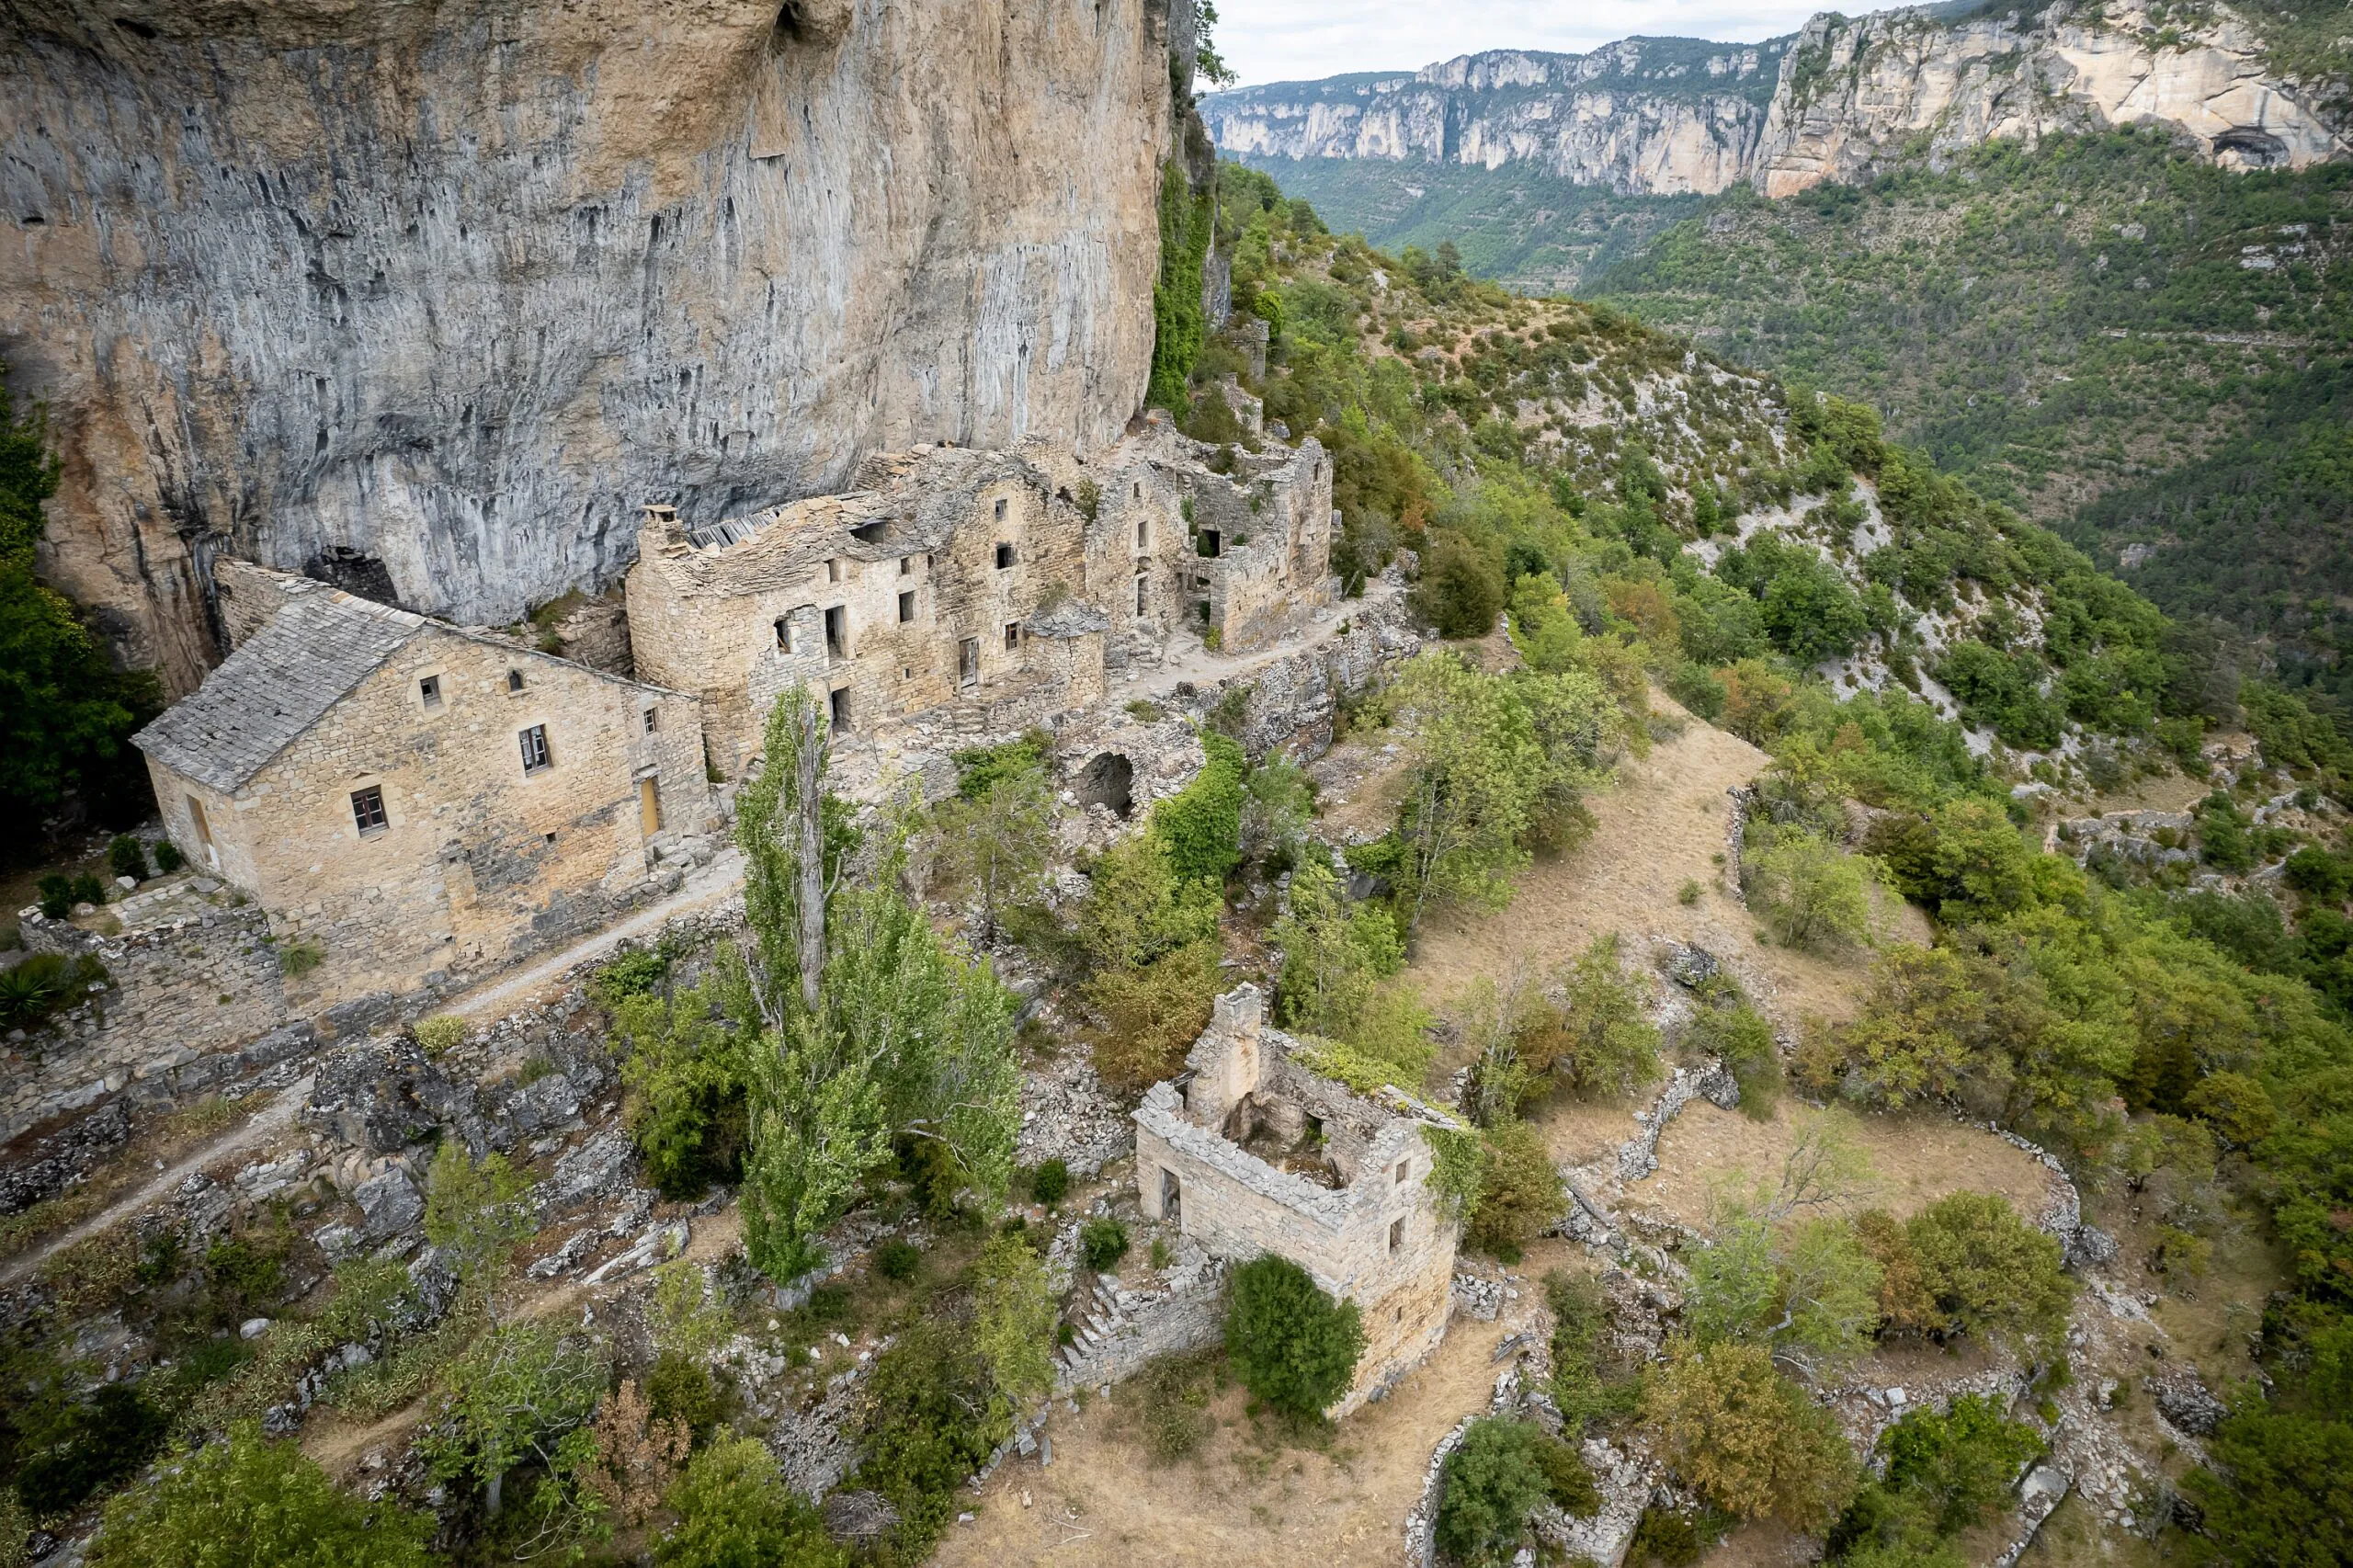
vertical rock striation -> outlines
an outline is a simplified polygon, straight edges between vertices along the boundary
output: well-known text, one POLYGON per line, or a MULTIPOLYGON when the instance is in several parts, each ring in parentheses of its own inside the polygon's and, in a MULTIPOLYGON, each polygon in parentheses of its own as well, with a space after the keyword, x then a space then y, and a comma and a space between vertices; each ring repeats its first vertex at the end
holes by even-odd
POLYGON ((1855 17, 1820 14, 1797 34, 1749 45, 1636 37, 1583 55, 1504 51, 1461 57, 1410 74, 1367 74, 1245 89, 1204 99, 1201 111, 1222 150, 1244 157, 1392 160, 1487 167, 1530 163, 1549 175, 1631 194, 1715 193, 1745 180, 1770 197, 1861 176, 1918 138, 1939 149, 2126 124, 2165 124, 2230 167, 2301 166, 2353 153, 2353 142, 2320 91, 2277 77, 2256 31, 2219 5, 2199 27, 2162 34, 2139 0, 2098 8, 2056 4, 2042 11, 1952 20, 1922 7, 1855 17))
POLYGON ((599 6, 479 0, 16 0, 0 43, 0 346, 23 392, 50 399, 66 468, 43 566, 59 585, 97 608, 126 655, 188 687, 210 657, 202 562, 223 550, 469 621, 502 621, 568 587, 612 579, 633 555, 638 506, 658 497, 697 522, 847 483, 864 454, 932 439, 1005 446, 1034 432, 1092 446, 1116 437, 1140 402, 1150 361, 1159 172, 1170 143, 1172 32, 1189 33, 1190 0, 616 0, 599 6))

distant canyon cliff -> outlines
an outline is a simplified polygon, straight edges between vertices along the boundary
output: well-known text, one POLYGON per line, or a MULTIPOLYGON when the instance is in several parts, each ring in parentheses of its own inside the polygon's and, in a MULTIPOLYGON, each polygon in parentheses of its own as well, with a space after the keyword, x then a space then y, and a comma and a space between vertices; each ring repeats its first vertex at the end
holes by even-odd
POLYGON ((200 585, 208 555, 224 550, 469 621, 506 621, 567 588, 608 583, 632 556, 640 506, 667 499, 693 522, 843 485, 865 454, 928 439, 998 445, 1041 431, 1084 446, 1113 440, 1142 401, 1152 353, 1159 175, 1171 143, 1172 81, 1189 71, 1192 0, 0 0, 0 348, 18 396, 47 399, 64 462, 43 572, 97 612, 123 654, 185 689, 211 654, 200 585))
POLYGON ((2320 97, 2273 74, 2256 30, 2220 6, 2198 28, 2155 28, 2141 6, 2060 6, 2035 13, 1952 15, 1952 7, 1890 11, 1855 19, 1825 13, 1796 34, 1750 46, 1637 37, 1584 55, 1500 51, 1461 57, 1410 74, 1367 74, 1244 89, 1206 98, 1200 110, 1222 153, 1252 158, 1415 160, 1495 168, 1518 161, 1573 182, 1633 194, 1714 193, 1745 181, 1768 197, 1790 194, 1822 181, 1852 179, 1923 137, 1933 149, 2145 122, 2171 126, 2217 161, 2239 166, 2301 166, 2353 152, 2353 142, 2320 97))

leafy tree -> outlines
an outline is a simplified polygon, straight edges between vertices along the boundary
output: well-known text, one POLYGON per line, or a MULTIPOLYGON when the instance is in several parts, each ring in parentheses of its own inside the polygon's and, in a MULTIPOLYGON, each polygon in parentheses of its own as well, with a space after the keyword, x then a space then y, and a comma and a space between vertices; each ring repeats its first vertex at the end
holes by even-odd
POLYGON ((1455 532, 1437 534, 1414 594, 1415 610, 1449 640, 1483 638, 1494 631, 1505 600, 1505 586, 1498 567, 1471 541, 1455 532))
POLYGON ((1148 824, 1148 833, 1165 847, 1170 873, 1180 883, 1197 883, 1219 890, 1241 862, 1241 823, 1248 770, 1245 756, 1233 739, 1213 730, 1204 730, 1199 736, 1206 758, 1203 768, 1183 790, 1154 804, 1148 824))
POLYGON ((2260 1410, 2239 1412, 2224 1423, 2208 1442, 2209 1467, 2194 1471, 2184 1487, 2204 1512, 2206 1531, 2224 1562, 2291 1568, 2322 1568, 2353 1560, 2353 1426, 2334 1420, 2260 1410))
POLYGON ((1053 796, 1042 768, 1036 767, 1001 774, 975 795, 959 794, 941 803, 932 814, 937 832, 935 876, 939 883, 978 903, 983 942, 995 941, 1004 910, 1037 897, 1054 846, 1053 796))
POLYGON ((698 1199, 711 1182, 732 1180, 739 1173, 745 1127, 748 1074, 744 1035, 722 1015, 726 987, 716 983, 680 990, 673 995, 624 994, 612 1006, 614 1035, 627 1051, 620 1073, 629 1095, 626 1116, 654 1184, 667 1197, 683 1200, 698 1199))
POLYGON ((1889 1490, 1914 1494, 1927 1503, 1940 1534, 1956 1534, 1974 1527, 1988 1510, 2001 1506, 2023 1467, 2044 1451, 2044 1443, 2030 1425, 2006 1419, 1997 1402, 1987 1395, 1961 1394, 1943 1415, 1918 1409, 1909 1413, 1882 1435, 1880 1445, 1888 1460, 1883 1483, 1889 1490))
POLYGON ((881 1493, 902 1515, 893 1543, 903 1562, 920 1561, 956 1512, 955 1494, 1012 1429, 1011 1403, 994 1386, 969 1322, 937 1311, 919 1319, 876 1361, 863 1425, 864 1458, 857 1474, 858 1482, 881 1493))
POLYGON ((439 1408, 416 1445, 437 1479, 468 1478, 483 1487, 488 1514, 501 1512, 506 1475, 526 1460, 538 1461, 551 1476, 584 1467, 594 1452, 566 1442, 587 1426, 606 1389, 607 1367, 591 1346, 544 1320, 529 1319, 507 1324, 481 1336, 445 1370, 439 1408))
POLYGON ((1743 880, 1752 903, 1785 946, 1820 949, 1870 943, 1874 936, 1874 901, 1881 885, 1881 869, 1867 858, 1848 855, 1823 836, 1794 825, 1762 829, 1742 863, 1743 880))
POLYGON ((45 407, 20 416, 5 387, 0 387, 0 805, 13 820, 30 825, 78 801, 108 824, 134 822, 153 810, 143 763, 127 738, 162 706, 153 674, 115 672, 101 641, 83 620, 72 602, 37 581, 34 552, 45 528, 42 506, 57 487, 61 468, 50 449, 45 407))
POLYGON ((1353 1301, 1333 1301, 1297 1263, 1267 1254, 1234 1269, 1224 1341, 1240 1380, 1253 1395, 1279 1413, 1302 1420, 1317 1417, 1347 1390, 1365 1343, 1358 1308, 1353 1301))
POLYGON ((1393 710, 1409 733, 1410 771, 1400 831, 1406 852, 1405 926, 1410 935, 1430 896, 1499 909, 1510 898, 1511 880, 1529 861, 1522 841, 1532 826, 1535 798, 1545 766, 1525 716, 1506 699, 1502 684, 1448 654, 1425 654, 1408 665, 1393 695, 1393 710))
POLYGON ((1561 1176, 1540 1133, 1528 1123, 1514 1119, 1486 1129, 1480 1192, 1463 1238, 1469 1245, 1508 1261, 1516 1261, 1523 1245, 1547 1227, 1558 1221, 1568 1202, 1561 1176))
POLYGON ((2023 1221, 2006 1199, 1993 1193, 1956 1192, 1926 1208, 1907 1223, 1906 1234, 1920 1271, 1922 1285, 1948 1331, 2048 1345, 2063 1334, 2073 1294, 2057 1241, 2023 1221))
POLYGON ((1773 1517, 1797 1531, 1817 1530, 1834 1516, 1853 1488, 1856 1462, 1832 1416, 1774 1369, 1769 1352, 1761 1346, 1730 1342, 1703 1346, 1688 1340, 1670 1341, 1666 1362, 1646 1394, 1646 1414, 1657 1431, 1663 1449, 1682 1476, 1712 1502, 1743 1517, 1773 1517))
POLYGON ((520 1200, 532 1184, 499 1153, 491 1152, 476 1162, 459 1139, 441 1142, 429 1171, 424 1218, 426 1239, 448 1255, 459 1274, 488 1298, 494 1294, 507 1252, 537 1230, 535 1216, 520 1200))
POLYGON ((35 1517, 49 1517, 69 1514, 96 1494, 137 1472, 162 1446, 169 1429, 168 1419, 142 1389, 125 1382, 102 1385, 84 1399, 54 1404, 41 1420, 19 1421, 14 1492, 35 1517))
POLYGON ((1578 1095, 1624 1095, 1661 1076, 1659 1031, 1647 1018, 1643 983, 1628 976, 1622 969, 1619 936, 1614 932, 1597 937, 1561 977, 1563 1051, 1554 1070, 1578 1095))
POLYGON ((1802 665, 1812 665, 1852 653, 1870 630, 1861 600, 1835 568, 1813 555, 1791 552, 1762 592, 1762 622, 1775 644, 1802 665))
POLYGON ((1503 1561, 1529 1539, 1529 1516, 1551 1497, 1551 1485, 1538 1456, 1540 1446, 1554 1442, 1530 1423, 1505 1417, 1489 1417, 1473 1421, 1442 1467, 1441 1491, 1435 1533, 1438 1547, 1452 1560, 1472 1565, 1503 1561))
POLYGON ((369 1505, 340 1491, 294 1441, 269 1441, 253 1423, 233 1427, 227 1439, 199 1449, 151 1486, 137 1489, 109 1503, 89 1559, 94 1568, 425 1568, 432 1560, 426 1548, 434 1522, 390 1503, 369 1505))
POLYGON ((1284 955, 1278 983, 1278 1014, 1288 1028, 1353 1041, 1370 1011, 1378 983, 1403 966, 1404 950, 1387 910, 1370 901, 1348 909, 1341 901, 1339 881, 1327 864, 1310 859, 1293 870, 1284 915, 1271 935, 1284 955))
POLYGON ((656 1541, 654 1556, 660 1568, 848 1568, 849 1553, 828 1539, 819 1515, 784 1483, 775 1456, 757 1438, 724 1435, 696 1453, 667 1495, 667 1506, 678 1517, 678 1524, 656 1541))
POLYGON ((995 1387, 1009 1397, 1022 1401, 1049 1391, 1053 1381, 1052 1349, 1056 1309, 1040 1259, 1019 1234, 1002 1233, 988 1240, 973 1267, 976 1321, 975 1341, 995 1387))

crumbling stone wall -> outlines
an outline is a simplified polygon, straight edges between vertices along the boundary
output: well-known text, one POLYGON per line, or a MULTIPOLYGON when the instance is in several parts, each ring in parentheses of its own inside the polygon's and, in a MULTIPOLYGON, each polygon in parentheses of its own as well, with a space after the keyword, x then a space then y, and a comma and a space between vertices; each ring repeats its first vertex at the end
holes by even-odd
POLYGON ((23 938, 33 951, 97 959, 108 971, 108 987, 40 1029, 7 1042, 7 1074, 0 1098, 7 1138, 54 1116, 88 1107, 123 1090, 140 1103, 166 1103, 180 1096, 207 1090, 267 1062, 241 1061, 237 1051, 287 1023, 290 1015, 266 913, 252 905, 214 910, 150 928, 109 937, 30 912, 22 917, 23 938))
POLYGON ((877 779, 916 769, 901 757, 1010 733, 1105 700, 1109 672, 1163 660, 1180 628, 1216 631, 1228 649, 1260 646, 1290 632, 1329 597, 1331 460, 1315 443, 1259 457, 1239 453, 1232 477, 1210 471, 1206 449, 1154 415, 1139 435, 1089 460, 1036 439, 1006 452, 929 446, 868 460, 851 493, 813 498, 689 530, 664 507, 651 507, 628 591, 631 641, 644 677, 703 696, 714 764, 732 778, 758 755, 766 717, 780 691, 805 686, 833 704, 847 769, 877 779))
POLYGON ((1459 1228, 1428 1185, 1435 1162, 1422 1131, 1425 1116, 1373 1104, 1312 1074, 1290 1059, 1290 1039, 1263 1025, 1263 995, 1246 984, 1219 999, 1211 1026, 1188 1057, 1190 1081, 1182 1096, 1172 1083, 1154 1085, 1137 1111, 1137 1182, 1141 1206, 1147 1219, 1176 1218, 1183 1236, 1216 1256, 1241 1261, 1271 1251, 1302 1266, 1326 1292, 1358 1302, 1368 1342, 1354 1383, 1332 1414, 1344 1415, 1421 1361, 1444 1335, 1451 1306, 1450 1287, 1459 1228), (1336 1188, 1270 1165, 1224 1135, 1259 1117, 1308 1114, 1296 1099, 1312 1078, 1328 1127, 1344 1120, 1364 1130, 1354 1176, 1336 1188))

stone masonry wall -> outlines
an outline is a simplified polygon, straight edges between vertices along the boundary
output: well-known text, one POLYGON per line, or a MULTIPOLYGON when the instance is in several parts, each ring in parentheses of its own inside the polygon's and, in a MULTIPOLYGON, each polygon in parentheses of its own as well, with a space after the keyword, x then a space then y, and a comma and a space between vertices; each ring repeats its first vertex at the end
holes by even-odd
POLYGON ((21 920, 25 942, 33 951, 94 957, 108 970, 108 986, 43 1029, 7 1041, 7 1074, 0 1095, 6 1139, 56 1115, 85 1108, 128 1087, 135 1098, 152 1101, 202 1089, 243 1071, 235 1051, 289 1021, 290 1015, 265 912, 249 904, 110 938, 31 912, 21 920))
POLYGON ((290 1002, 299 1009, 480 973, 605 919, 655 875, 654 858, 712 824, 694 699, 625 683, 499 642, 437 628, 409 642, 231 798, 150 763, 168 832, 194 865, 209 864, 270 910, 281 944, 315 947, 323 961, 289 980, 290 1002), (553 765, 525 773, 518 733, 543 725, 553 765), (381 789, 387 825, 361 833, 352 793, 381 789), (655 781, 662 824, 650 834, 642 820, 639 781, 655 781), (212 842, 210 856, 197 831, 188 801, 200 800, 212 842), (426 707, 420 682, 438 676, 439 705, 426 707))

